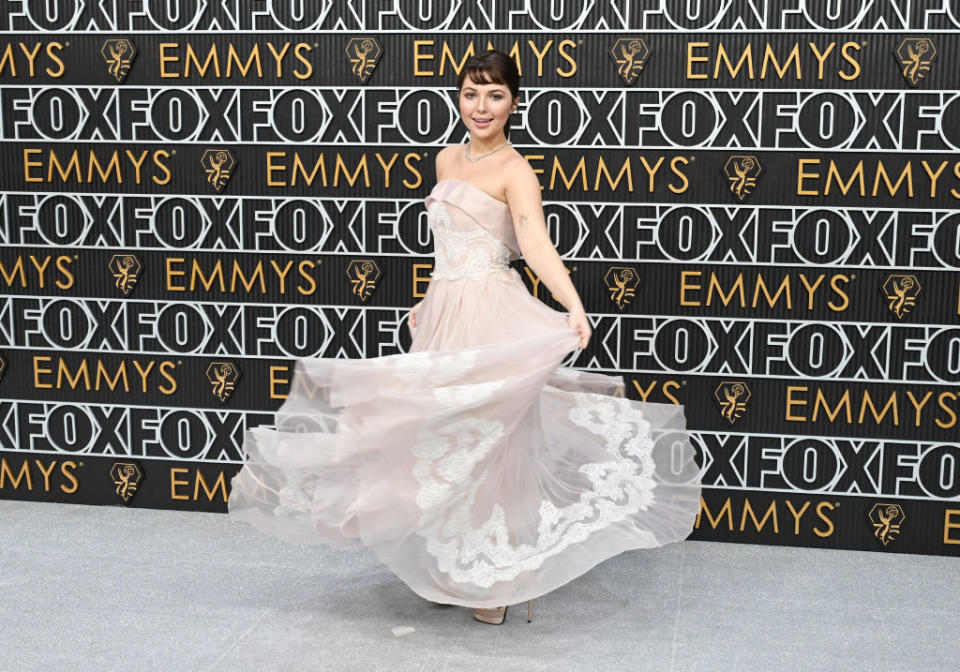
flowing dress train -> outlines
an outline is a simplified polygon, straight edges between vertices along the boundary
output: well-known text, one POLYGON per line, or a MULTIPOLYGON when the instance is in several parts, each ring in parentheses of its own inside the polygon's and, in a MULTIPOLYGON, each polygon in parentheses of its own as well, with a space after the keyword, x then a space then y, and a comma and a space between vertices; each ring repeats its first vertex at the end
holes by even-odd
POLYGON ((244 433, 245 464, 231 481, 228 514, 288 543, 368 548, 418 595, 434 602, 474 607, 494 607, 533 599, 561 586, 608 558, 629 549, 651 548, 682 540, 692 531, 700 501, 699 468, 686 430, 683 406, 627 400, 622 377, 575 370, 562 363, 578 347, 578 333, 567 326, 567 314, 554 310, 531 295, 509 262, 520 257, 508 205, 463 180, 440 180, 424 201, 435 246, 435 269, 421 307, 409 352, 366 359, 297 359, 289 395, 276 414, 275 429, 259 426, 244 433))

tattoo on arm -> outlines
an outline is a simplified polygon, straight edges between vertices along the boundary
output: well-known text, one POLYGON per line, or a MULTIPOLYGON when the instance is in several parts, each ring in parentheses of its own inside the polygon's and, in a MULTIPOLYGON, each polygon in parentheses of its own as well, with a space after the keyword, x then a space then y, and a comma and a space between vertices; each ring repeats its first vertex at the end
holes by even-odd
POLYGON ((523 226, 529 223, 529 220, 526 214, 521 214, 518 219, 518 225, 523 226))

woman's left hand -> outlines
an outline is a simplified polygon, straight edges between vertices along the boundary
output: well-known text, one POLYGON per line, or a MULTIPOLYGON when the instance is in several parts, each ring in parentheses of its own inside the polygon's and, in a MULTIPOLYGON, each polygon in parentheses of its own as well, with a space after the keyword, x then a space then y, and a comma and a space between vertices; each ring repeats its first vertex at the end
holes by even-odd
POLYGON ((577 330, 580 336, 579 347, 582 349, 586 347, 592 334, 592 330, 589 324, 585 311, 581 308, 570 312, 568 316, 568 326, 573 329, 577 330))

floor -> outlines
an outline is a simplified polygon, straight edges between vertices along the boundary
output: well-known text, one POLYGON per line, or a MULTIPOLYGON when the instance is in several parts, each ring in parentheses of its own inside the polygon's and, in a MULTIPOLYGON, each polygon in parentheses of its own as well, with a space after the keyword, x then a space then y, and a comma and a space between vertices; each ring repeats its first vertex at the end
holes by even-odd
POLYGON ((466 608, 432 605, 412 593, 369 552, 288 546, 224 515, 0 500, 0 671, 120 671, 373 670, 664 671, 952 671, 960 670, 960 560, 955 558, 688 541, 651 551, 631 551, 606 561, 564 587, 534 601, 533 622, 526 623, 526 604, 511 607, 502 626, 477 623, 466 608))

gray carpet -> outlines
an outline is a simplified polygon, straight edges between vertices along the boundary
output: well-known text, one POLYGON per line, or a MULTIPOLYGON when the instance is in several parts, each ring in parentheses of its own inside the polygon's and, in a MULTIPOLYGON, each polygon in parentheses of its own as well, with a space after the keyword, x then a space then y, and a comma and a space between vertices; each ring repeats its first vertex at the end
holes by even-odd
POLYGON ((287 546, 223 515, 0 500, 0 670, 165 671, 366 670, 671 671, 957 671, 960 667, 956 643, 960 638, 960 560, 940 557, 685 541, 662 549, 623 553, 534 603, 533 623, 526 622, 526 605, 513 605, 501 627, 477 623, 466 608, 432 605, 415 595, 368 552, 287 546))

